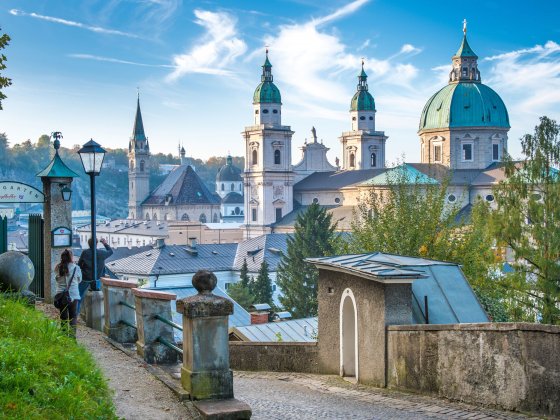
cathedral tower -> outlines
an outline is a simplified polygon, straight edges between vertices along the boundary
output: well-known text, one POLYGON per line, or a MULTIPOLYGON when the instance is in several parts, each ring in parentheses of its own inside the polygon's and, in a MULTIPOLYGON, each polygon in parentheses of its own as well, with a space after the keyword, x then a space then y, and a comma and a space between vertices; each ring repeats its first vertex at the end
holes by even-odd
POLYGON ((150 156, 148 139, 145 135, 142 118, 138 94, 136 115, 132 135, 129 142, 129 151, 128 155, 129 161, 129 170, 128 174, 129 180, 129 210, 128 219, 143 219, 141 204, 149 196, 149 164, 150 156))
POLYGON ((289 126, 281 126, 281 98, 280 91, 273 82, 272 66, 269 60, 267 50, 260 83, 255 90, 253 100, 253 121, 254 125, 246 127, 242 134, 245 142, 245 169, 243 175, 244 181, 245 221, 247 236, 251 237, 260 235, 269 231, 269 226, 293 210, 293 184, 294 176, 291 163, 291 141, 293 133, 289 126))
POLYGON ((361 72, 358 77, 357 91, 351 101, 350 118, 351 116, 351 131, 343 132, 340 138, 343 149, 343 169, 348 170, 381 168, 385 167, 385 143, 387 138, 383 132, 379 131, 375 131, 375 116, 376 112, 374 99, 368 89, 367 79, 367 75, 364 70, 364 63, 362 60, 362 67, 361 72))
POLYGON ((452 68, 450 72, 448 85, 437 92, 427 101, 422 113, 418 132, 421 142, 421 159, 422 163, 442 164, 455 169, 484 169, 494 162, 500 161, 507 147, 507 134, 510 127, 507 109, 498 94, 489 87, 481 83, 481 75, 478 69, 478 58, 467 41, 465 20, 463 30, 464 34, 460 47, 452 59, 452 68))

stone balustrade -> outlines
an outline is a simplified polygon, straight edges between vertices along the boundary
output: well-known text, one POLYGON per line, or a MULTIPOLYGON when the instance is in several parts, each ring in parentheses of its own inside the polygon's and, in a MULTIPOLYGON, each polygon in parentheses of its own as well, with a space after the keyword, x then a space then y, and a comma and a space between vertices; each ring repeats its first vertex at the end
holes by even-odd
POLYGON ((104 333, 113 340, 119 343, 134 343, 137 339, 137 329, 131 326, 136 324, 136 314, 135 310, 129 307, 135 305, 135 298, 131 290, 139 285, 134 281, 126 281, 107 278, 101 278, 102 288, 104 300, 104 333))
POLYGON ((174 341, 173 327, 157 319, 156 314, 170 320, 172 319, 171 305, 171 301, 176 299, 176 295, 169 293, 153 290, 136 288, 131 290, 135 298, 136 320, 138 339, 136 343, 137 347, 137 353, 144 358, 146 362, 151 364, 155 363, 159 364, 172 363, 177 363, 177 351, 163 344, 159 339, 162 338, 170 343, 174 341))

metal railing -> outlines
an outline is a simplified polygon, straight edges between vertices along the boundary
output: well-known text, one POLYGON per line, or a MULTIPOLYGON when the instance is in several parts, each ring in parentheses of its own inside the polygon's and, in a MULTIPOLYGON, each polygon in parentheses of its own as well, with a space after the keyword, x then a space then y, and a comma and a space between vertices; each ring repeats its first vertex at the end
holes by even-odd
POLYGON ((136 325, 129 322, 125 320, 120 320, 119 322, 127 326, 132 328, 137 329, 137 326, 136 325))
MULTIPOLYGON (((156 314, 153 318, 157 319, 173 328, 177 329, 182 332, 183 330, 182 326, 170 320, 169 320, 158 314, 156 314)), ((174 350, 180 354, 183 355, 183 350, 171 342, 164 338, 160 336, 157 339, 157 341, 166 346, 174 350)))
POLYGON ((119 301, 119 304, 124 306, 133 310, 136 310, 136 307, 135 306, 128 303, 124 301, 119 301))

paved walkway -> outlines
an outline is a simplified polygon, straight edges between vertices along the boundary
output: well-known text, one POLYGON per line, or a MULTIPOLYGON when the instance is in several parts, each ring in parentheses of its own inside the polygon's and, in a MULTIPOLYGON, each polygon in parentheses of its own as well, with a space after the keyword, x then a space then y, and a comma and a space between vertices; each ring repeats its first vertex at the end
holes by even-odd
POLYGON ((234 372, 234 390, 236 398, 243 400, 252 407, 255 419, 425 419, 453 419, 457 418, 480 419, 527 419, 527 417, 516 413, 482 409, 464 404, 454 403, 445 400, 409 394, 348 383, 337 376, 322 375, 245 372, 234 372))

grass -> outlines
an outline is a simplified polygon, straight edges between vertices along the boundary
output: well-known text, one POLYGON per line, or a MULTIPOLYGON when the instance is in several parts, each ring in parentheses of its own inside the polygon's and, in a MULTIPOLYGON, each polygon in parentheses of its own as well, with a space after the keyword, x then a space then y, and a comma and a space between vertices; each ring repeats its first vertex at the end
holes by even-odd
POLYGON ((89 352, 64 333, 57 322, 46 318, 42 313, 20 302, 4 298, 0 296, 0 419, 11 418, 24 419, 116 419, 110 391, 100 371, 96 366, 89 352))

